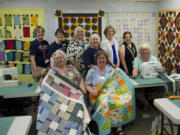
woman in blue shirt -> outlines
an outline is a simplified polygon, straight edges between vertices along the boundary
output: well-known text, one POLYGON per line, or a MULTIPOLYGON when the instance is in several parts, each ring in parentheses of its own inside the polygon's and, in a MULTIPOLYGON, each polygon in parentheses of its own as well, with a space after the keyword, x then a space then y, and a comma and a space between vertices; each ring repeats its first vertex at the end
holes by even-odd
POLYGON ((45 40, 44 39, 44 35, 45 31, 43 27, 41 26, 36 26, 35 30, 34 30, 37 36, 37 40, 36 38, 35 40, 31 42, 30 49, 30 58, 32 67, 31 70, 32 68, 32 73, 35 80, 35 81, 39 81, 41 77, 41 73, 42 69, 44 71, 49 65, 49 59, 47 54, 48 52, 49 47, 49 43, 45 40))

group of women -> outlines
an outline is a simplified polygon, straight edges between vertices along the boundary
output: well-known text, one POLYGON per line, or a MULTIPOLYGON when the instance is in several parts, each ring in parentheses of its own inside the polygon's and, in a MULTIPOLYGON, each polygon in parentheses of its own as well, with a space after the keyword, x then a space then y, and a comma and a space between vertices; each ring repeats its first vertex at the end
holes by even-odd
MULTIPOLYGON (((82 93, 86 93, 89 92, 93 97, 97 97, 99 93, 94 90, 99 84, 103 82, 108 75, 112 72, 114 68, 121 68, 129 77, 136 78, 140 74, 141 70, 141 66, 143 62, 154 61, 158 61, 155 57, 151 55, 151 49, 149 44, 144 44, 140 46, 139 52, 139 56, 137 56, 137 50, 135 45, 131 42, 132 36, 129 31, 124 32, 123 37, 124 42, 121 45, 114 37, 116 30, 111 26, 107 26, 104 31, 106 39, 101 42, 101 40, 98 34, 92 34, 88 42, 84 40, 84 32, 82 27, 80 26, 77 27, 74 32, 74 38, 69 44, 65 41, 63 41, 64 31, 58 28, 55 33, 56 39, 57 40, 50 45, 44 38, 45 31, 43 27, 38 26, 34 29, 38 38, 31 42, 30 51, 30 58, 31 60, 33 76, 37 82, 45 75, 48 67, 52 68, 65 77, 72 81, 82 89, 82 93)), ((149 104, 147 100, 144 95, 147 91, 145 88, 140 90, 136 90, 137 100, 141 100, 144 106, 143 111, 147 111, 149 104)), ((123 134, 121 126, 116 128, 120 135, 124 135, 123 134)), ((159 89, 158 92, 163 93, 165 89, 159 89)), ((158 71, 163 71, 163 68, 158 71)), ((152 91, 156 92, 154 88, 152 91)))

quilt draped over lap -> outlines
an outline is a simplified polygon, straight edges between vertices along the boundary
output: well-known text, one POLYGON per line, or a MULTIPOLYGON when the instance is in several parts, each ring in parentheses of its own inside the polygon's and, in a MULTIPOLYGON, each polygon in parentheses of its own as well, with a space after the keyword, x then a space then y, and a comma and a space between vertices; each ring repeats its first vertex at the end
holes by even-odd
POLYGON ((90 116, 86 106, 84 102, 84 98, 82 93, 78 86, 75 85, 66 78, 55 71, 50 69, 50 70, 44 79, 41 87, 41 91, 38 110, 38 114, 36 128, 38 131, 38 135, 82 135, 89 134, 89 129, 88 131, 87 125, 90 121, 90 116))
POLYGON ((135 104, 134 87, 128 76, 119 68, 117 68, 108 76, 104 82, 96 87, 95 90, 99 91, 99 95, 96 99, 94 98, 90 95, 90 102, 91 106, 94 110, 93 117, 92 115, 93 120, 95 120, 98 125, 99 134, 101 135, 105 135, 110 133, 111 131, 111 127, 116 127, 127 124, 135 119, 135 104))

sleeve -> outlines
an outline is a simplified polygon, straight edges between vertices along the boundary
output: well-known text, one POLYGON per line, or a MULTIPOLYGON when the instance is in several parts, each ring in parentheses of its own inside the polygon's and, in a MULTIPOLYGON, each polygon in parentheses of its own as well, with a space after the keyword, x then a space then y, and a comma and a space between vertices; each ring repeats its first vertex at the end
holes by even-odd
POLYGON ((52 48, 52 43, 49 47, 47 55, 49 58, 51 57, 54 51, 53 46, 52 48))
POLYGON ((93 68, 89 70, 86 77, 85 82, 85 84, 92 85, 93 77, 93 73, 94 69, 93 68))
POLYGON ((37 49, 38 44, 37 46, 34 42, 35 41, 31 42, 30 47, 30 55, 35 55, 36 56, 38 52, 38 47, 37 49))
POLYGON ((67 52, 67 59, 70 60, 74 60, 75 58, 75 56, 74 55, 76 50, 75 49, 73 43, 71 43, 68 45, 67 52))
POLYGON ((138 68, 138 64, 139 66, 138 61, 138 57, 136 57, 133 62, 133 67, 134 67, 138 68))
POLYGON ((73 68, 75 75, 77 81, 80 82, 82 80, 82 76, 81 75, 75 67, 73 65, 73 68))
POLYGON ((93 57, 89 49, 87 49, 84 53, 83 57, 84 65, 87 66, 93 64, 93 62, 92 57, 93 57))
POLYGON ((107 54, 107 46, 105 42, 103 40, 100 45, 100 46, 107 54))

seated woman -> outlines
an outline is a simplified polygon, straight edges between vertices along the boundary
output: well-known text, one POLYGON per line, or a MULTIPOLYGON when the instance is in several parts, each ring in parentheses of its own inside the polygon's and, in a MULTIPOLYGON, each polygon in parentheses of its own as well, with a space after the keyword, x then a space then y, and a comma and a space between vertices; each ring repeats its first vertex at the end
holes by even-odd
POLYGON ((83 59, 86 71, 86 74, 88 70, 92 68, 95 64, 94 63, 94 57, 96 53, 100 50, 102 50, 100 47, 100 38, 98 34, 92 34, 89 41, 90 45, 84 53, 83 59))
MULTIPOLYGON (((139 48, 139 50, 140 56, 136 57, 134 61, 132 74, 132 78, 136 78, 137 76, 141 74, 142 68, 142 67, 143 62, 158 62, 158 59, 156 57, 151 55, 151 48, 149 44, 146 43, 142 44, 139 48)), ((145 97, 145 95, 149 93, 150 91, 150 93, 154 93, 154 94, 157 98, 159 97, 163 97, 165 92, 165 88, 162 86, 157 87, 145 88, 140 88, 136 89, 136 99, 142 102, 144 106, 143 111, 147 111, 148 107, 149 107, 149 103, 148 101, 145 97)), ((157 70, 155 71, 157 72, 162 72, 165 70, 162 68, 157 70)))
POLYGON ((65 54, 62 50, 58 49, 60 50, 57 50, 53 53, 52 58, 52 63, 54 67, 54 70, 58 72, 60 74, 68 79, 76 85, 80 87, 81 88, 83 93, 86 93, 84 82, 84 81, 80 74, 75 67, 71 65, 67 65, 67 58, 65 54))
MULTIPOLYGON (((126 74, 120 69, 118 69, 114 70, 112 67, 107 64, 108 60, 108 57, 105 51, 98 51, 96 55, 95 56, 95 63, 96 65, 88 71, 85 82, 85 86, 87 90, 90 94, 90 102, 91 108, 95 110, 92 117, 94 121, 95 120, 98 125, 99 134, 101 135, 105 135, 110 133, 112 127, 117 127, 117 131, 119 135, 123 135, 124 133, 121 126, 127 122, 121 122, 124 120, 122 115, 124 114, 125 115, 129 114, 129 110, 133 109, 132 108, 132 103, 129 107, 128 101, 126 102, 126 110, 122 109, 124 104, 124 103, 120 97, 125 93, 123 92, 129 92, 129 86, 126 85, 127 79, 126 80, 122 77, 126 76, 128 78, 126 74)), ((127 116, 127 117, 126 121, 129 117, 127 116)), ((134 85, 128 84, 132 86, 134 85)), ((130 83, 130 81, 127 82, 130 83)), ((130 96, 129 99, 131 99, 130 96)))
POLYGON ((78 134, 89 134, 88 125, 90 121, 90 117, 84 98, 84 93, 86 93, 84 82, 80 74, 74 66, 66 64, 67 60, 65 53, 61 50, 58 50, 53 53, 52 58, 52 62, 54 69, 50 69, 43 81, 41 88, 40 98, 38 110, 38 116, 37 120, 36 129, 38 130, 38 134, 61 134, 65 135, 78 134), (55 124, 55 130, 53 127, 52 129, 52 124, 55 124))

